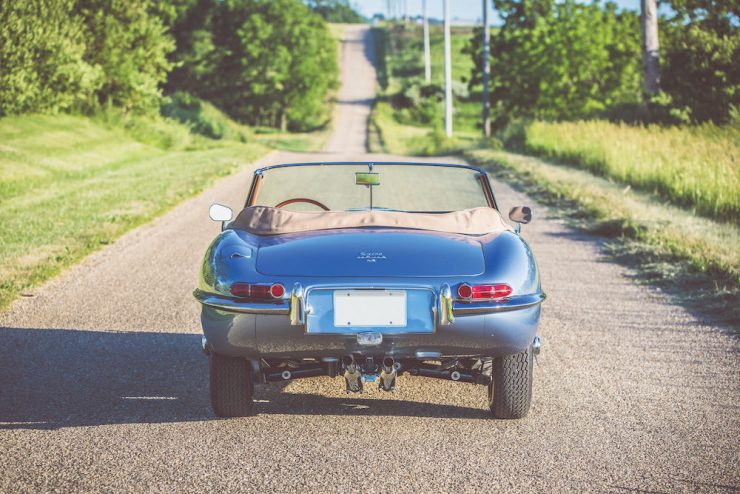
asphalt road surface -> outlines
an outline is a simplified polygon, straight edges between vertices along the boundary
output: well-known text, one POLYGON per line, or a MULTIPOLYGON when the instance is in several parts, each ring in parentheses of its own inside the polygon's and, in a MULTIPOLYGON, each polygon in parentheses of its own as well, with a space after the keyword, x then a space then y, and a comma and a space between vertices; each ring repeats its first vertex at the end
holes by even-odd
MULTIPOLYGON (((514 422, 489 419, 485 387, 403 376, 394 395, 372 389, 364 395, 344 396, 342 379, 316 378, 256 390, 256 416, 242 419, 216 419, 209 407, 207 361, 200 350, 198 308, 191 295, 202 253, 220 227, 207 219, 207 206, 216 200, 237 207, 247 193, 251 166, 160 218, 134 231, 16 303, 0 319, 0 491, 270 491, 445 492, 514 490, 523 491, 737 491, 740 487, 738 342, 711 325, 704 323, 651 288, 635 285, 623 267, 604 260, 599 240, 574 231, 552 217, 550 212, 502 183, 495 183, 495 193, 505 209, 514 204, 532 204, 535 220, 523 230, 538 259, 547 294, 540 331, 544 347, 535 370, 534 404, 528 417, 514 422)), ((369 111, 374 77, 365 28, 356 27, 345 33, 342 103, 340 137, 330 141, 328 154, 311 156, 274 153, 261 163, 312 159, 372 159, 362 153, 366 133, 360 117, 369 111)))

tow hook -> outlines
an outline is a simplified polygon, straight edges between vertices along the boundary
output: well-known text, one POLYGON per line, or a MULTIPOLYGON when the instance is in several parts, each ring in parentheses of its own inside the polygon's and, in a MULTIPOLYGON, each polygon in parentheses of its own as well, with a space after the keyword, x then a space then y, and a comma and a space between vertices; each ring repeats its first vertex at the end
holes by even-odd
POLYGON ((344 375, 346 387, 346 393, 359 393, 363 391, 363 386, 362 373, 356 364, 352 355, 346 355, 342 360, 345 370, 344 375))
POLYGON ((384 357, 382 368, 380 375, 380 380, 378 386, 379 389, 391 392, 395 390, 395 383, 397 375, 394 358, 390 357, 384 357))

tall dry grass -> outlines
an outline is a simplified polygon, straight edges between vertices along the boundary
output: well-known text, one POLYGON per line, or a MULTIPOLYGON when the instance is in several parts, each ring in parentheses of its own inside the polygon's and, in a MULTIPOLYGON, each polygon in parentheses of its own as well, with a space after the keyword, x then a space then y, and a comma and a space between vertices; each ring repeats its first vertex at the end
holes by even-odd
POLYGON ((595 120, 572 122, 535 122, 526 128, 526 145, 529 151, 538 155, 577 164, 598 174, 657 194, 674 204, 694 209, 701 215, 740 224, 740 126, 717 126, 709 124, 694 127, 666 128, 656 126, 640 127, 595 120))

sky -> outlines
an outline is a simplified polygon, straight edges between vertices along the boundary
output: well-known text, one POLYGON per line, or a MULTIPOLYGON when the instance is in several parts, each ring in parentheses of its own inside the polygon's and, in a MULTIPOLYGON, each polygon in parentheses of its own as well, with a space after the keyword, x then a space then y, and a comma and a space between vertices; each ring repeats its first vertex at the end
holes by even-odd
MULTIPOLYGON (((453 20, 476 22, 481 22, 482 0, 448 0, 450 4, 450 15, 453 20)), ((368 18, 377 12, 388 16, 387 7, 389 2, 385 0, 349 0, 352 5, 362 14, 368 18)), ((422 15, 422 0, 391 0, 390 3, 397 5, 397 9, 401 14, 403 10, 404 2, 410 16, 422 15)), ((443 15, 443 0, 427 0, 428 16, 441 19, 443 15)), ((639 10, 639 0, 615 0, 620 7, 635 10, 639 10)), ((492 14, 491 21, 492 25, 498 22, 496 16, 492 14)))

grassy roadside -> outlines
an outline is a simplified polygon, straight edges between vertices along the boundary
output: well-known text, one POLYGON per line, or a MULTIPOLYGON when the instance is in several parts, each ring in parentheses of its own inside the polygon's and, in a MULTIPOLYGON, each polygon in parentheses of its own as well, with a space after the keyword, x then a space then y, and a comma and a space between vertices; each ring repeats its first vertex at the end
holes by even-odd
POLYGON ((27 115, 0 119, 0 308, 4 308, 20 293, 38 285, 129 230, 163 213, 185 198, 195 195, 219 177, 227 175, 270 150, 262 144, 210 139, 191 133, 187 127, 165 119, 130 118, 27 115))
MULTIPOLYGON (((248 127, 237 122, 208 102, 186 93, 177 93, 167 97, 161 109, 162 114, 169 119, 180 122, 184 126, 179 130, 185 133, 208 138, 209 140, 258 143, 274 149, 297 152, 310 152, 317 151, 322 148, 331 132, 331 123, 327 123, 324 127, 313 132, 296 133, 290 132, 282 132, 276 129, 267 127, 248 127)), ((138 139, 147 141, 147 136, 143 133, 133 135, 138 139)), ((170 132, 177 132, 172 125, 164 124, 170 132)), ((157 143, 161 147, 169 147, 169 142, 157 143)), ((206 141, 201 139, 201 144, 206 141)))
POLYGON ((300 133, 280 132, 270 128, 256 128, 250 142, 255 142, 270 148, 280 150, 299 153, 305 153, 318 152, 323 148, 331 134, 332 130, 331 124, 327 124, 326 126, 313 132, 300 133))
POLYGON ((572 225, 609 239, 606 244, 608 252, 616 259, 636 268, 638 279, 659 286, 689 307, 717 317, 724 323, 736 327, 740 324, 740 252, 737 248, 740 243, 740 229, 733 225, 700 217, 680 208, 656 202, 653 197, 578 169, 550 163, 537 158, 502 151, 475 150, 464 153, 468 160, 484 167, 495 176, 522 189, 535 199, 551 206, 553 213, 569 221, 572 225))
MULTIPOLYGON (((317 151, 323 147, 332 130, 330 122, 313 132, 299 133, 282 132, 267 128, 252 128, 237 123, 211 104, 185 93, 176 93, 163 99, 161 109, 163 118, 129 116, 114 110, 104 111, 93 117, 66 115, 28 115, 0 118, 0 311, 18 295, 35 287, 104 245, 112 242, 128 230, 145 223, 206 188, 220 177, 228 175, 273 149, 301 152, 317 151)), ((340 37, 344 26, 331 24, 332 35, 340 37)))
POLYGON ((711 124, 689 127, 646 127, 612 123, 601 120, 571 122, 549 122, 535 121, 523 128, 522 147, 532 154, 577 165, 595 173, 655 194, 671 203, 692 209, 707 217, 740 224, 740 125, 715 126, 711 124))

